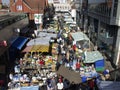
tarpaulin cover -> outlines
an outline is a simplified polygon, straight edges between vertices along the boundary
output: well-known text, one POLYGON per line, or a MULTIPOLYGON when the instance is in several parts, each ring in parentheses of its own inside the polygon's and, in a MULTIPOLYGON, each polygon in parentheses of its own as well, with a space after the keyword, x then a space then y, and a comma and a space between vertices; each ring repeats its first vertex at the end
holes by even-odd
POLYGON ((98 51, 92 51, 88 52, 84 52, 85 58, 84 63, 93 63, 99 60, 103 60, 103 58, 102 54, 98 51))
POLYGON ((30 40, 27 44, 27 46, 40 45, 49 45, 49 40, 51 39, 47 38, 38 38, 30 40))
POLYGON ((75 41, 88 40, 90 39, 86 36, 88 35, 86 35, 82 32, 76 32, 74 33, 70 33, 72 37, 75 41))
POLYGON ((51 33, 46 33, 48 32, 52 32, 53 31, 54 33, 54 30, 47 30, 47 32, 38 32, 40 33, 36 36, 40 37, 49 38, 50 40, 51 37, 56 38, 57 36, 57 34, 51 33))

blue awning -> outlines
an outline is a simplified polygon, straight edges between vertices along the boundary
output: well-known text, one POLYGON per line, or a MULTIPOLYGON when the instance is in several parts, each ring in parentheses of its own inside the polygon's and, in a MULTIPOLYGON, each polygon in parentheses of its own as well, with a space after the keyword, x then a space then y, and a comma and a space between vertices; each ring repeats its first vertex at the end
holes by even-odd
POLYGON ((28 40, 28 38, 24 37, 19 37, 12 43, 12 47, 16 48, 20 50, 22 49, 22 48, 28 40))

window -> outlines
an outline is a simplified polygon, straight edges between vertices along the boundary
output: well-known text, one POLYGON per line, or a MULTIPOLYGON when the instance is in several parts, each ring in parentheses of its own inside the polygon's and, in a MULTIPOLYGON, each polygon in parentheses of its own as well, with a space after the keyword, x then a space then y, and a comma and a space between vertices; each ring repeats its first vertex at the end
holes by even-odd
POLYGON ((16 9, 17 7, 17 10, 22 11, 22 5, 17 5, 16 9))
POLYGON ((114 0, 114 5, 113 12, 113 16, 116 17, 117 13, 118 0, 114 0))

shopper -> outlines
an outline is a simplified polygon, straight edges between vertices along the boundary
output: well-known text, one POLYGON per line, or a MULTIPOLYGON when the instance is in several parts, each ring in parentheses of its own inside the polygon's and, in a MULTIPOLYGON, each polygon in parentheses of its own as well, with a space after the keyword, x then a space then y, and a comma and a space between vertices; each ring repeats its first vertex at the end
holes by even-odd
POLYGON ((60 78, 59 81, 57 84, 57 89, 59 90, 63 90, 64 86, 62 80, 60 78))

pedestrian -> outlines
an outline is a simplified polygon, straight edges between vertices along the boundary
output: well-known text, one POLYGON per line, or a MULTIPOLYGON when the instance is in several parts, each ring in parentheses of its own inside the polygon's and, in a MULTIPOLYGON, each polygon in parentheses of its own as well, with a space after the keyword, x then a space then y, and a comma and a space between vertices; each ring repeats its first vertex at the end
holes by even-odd
POLYGON ((73 48, 74 52, 76 52, 76 47, 77 49, 76 44, 74 44, 72 48, 73 48))
POLYGON ((60 64, 57 60, 56 65, 56 70, 57 72, 60 66, 60 64))
POLYGON ((72 70, 73 62, 73 60, 70 60, 69 63, 69 70, 72 70))
POLYGON ((11 82, 13 79, 13 74, 12 71, 9 75, 9 78, 11 82))
POLYGON ((53 76, 51 80, 51 84, 52 90, 57 90, 57 83, 55 79, 55 76, 53 76))
POLYGON ((81 67, 79 60, 76 64, 76 71, 80 71, 80 65, 81 67))
POLYGON ((21 73, 20 72, 20 65, 15 65, 14 70, 15 74, 21 73))
POLYGON ((63 90, 64 86, 64 85, 61 79, 59 79, 59 82, 57 84, 57 89, 59 90, 63 90))
POLYGON ((47 90, 52 90, 51 79, 49 77, 47 80, 47 90))
POLYGON ((89 82, 88 80, 88 86, 91 88, 88 90, 94 90, 95 83, 94 80, 90 80, 89 82))
POLYGON ((70 84, 68 80, 66 79, 65 78, 63 82, 64 88, 64 90, 68 90, 68 89, 70 86, 70 84))

